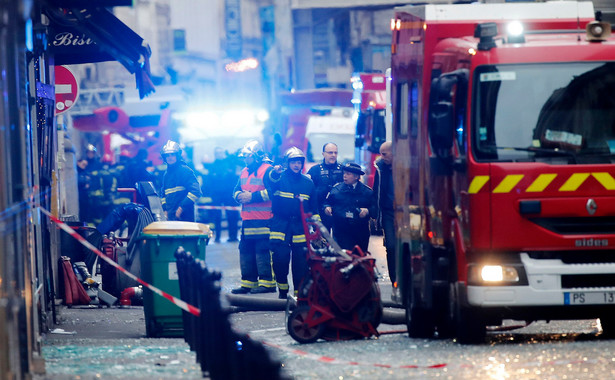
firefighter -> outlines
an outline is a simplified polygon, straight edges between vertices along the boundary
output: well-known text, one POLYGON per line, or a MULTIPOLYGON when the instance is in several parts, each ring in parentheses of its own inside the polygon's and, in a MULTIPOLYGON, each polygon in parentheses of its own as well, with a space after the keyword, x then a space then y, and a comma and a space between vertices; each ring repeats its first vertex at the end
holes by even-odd
POLYGON ((316 188, 316 194, 319 210, 323 223, 330 233, 332 225, 332 218, 325 213, 323 208, 327 195, 334 185, 343 181, 343 175, 342 166, 337 162, 338 148, 335 143, 330 142, 323 145, 323 163, 311 167, 307 174, 312 180, 316 188))
POLYGON ((99 224, 107 213, 107 205, 105 191, 105 172, 96 148, 93 144, 88 144, 86 147, 85 159, 87 160, 86 171, 89 177, 88 196, 89 208, 87 214, 87 222, 95 225, 99 224))
POLYGON ((273 255, 273 267, 279 291, 279 299, 286 299, 289 291, 288 277, 289 267, 292 252, 292 274, 294 291, 296 295, 302 280, 307 273, 307 256, 306 237, 304 233, 300 210, 300 201, 304 202, 305 212, 311 212, 316 219, 320 220, 317 203, 315 188, 313 181, 301 173, 307 156, 297 147, 291 147, 285 154, 286 171, 278 164, 270 174, 273 218, 271 224, 270 242, 273 255))
POLYGON ((82 222, 86 222, 90 220, 89 217, 90 202, 89 199, 89 190, 91 182, 91 178, 87 169, 88 162, 86 158, 81 158, 77 163, 78 182, 78 186, 79 220, 82 222))
POLYGON ((271 262, 271 255, 269 247, 270 220, 272 216, 270 195, 265 185, 272 168, 267 159, 261 143, 255 140, 251 140, 244 145, 240 152, 240 156, 244 158, 246 166, 242 169, 239 180, 235 188, 233 195, 236 201, 242 205, 241 216, 242 220, 241 237, 239 245, 241 277, 241 286, 230 291, 235 294, 247 294, 272 293, 276 291, 271 262))
POLYGON ((175 220, 195 222, 195 202, 201 195, 200 186, 194 173, 181 158, 182 151, 178 143, 170 140, 163 147, 161 153, 162 159, 167 165, 167 169, 163 177, 162 184, 162 197, 161 201, 165 215, 168 220, 175 220))
MULTIPOLYGON (((208 175, 204 177, 203 181, 204 185, 203 192, 206 186, 211 199, 211 206, 236 206, 236 200, 233 198, 235 185, 238 181, 238 177, 236 167, 235 157, 231 156, 221 147, 216 147, 214 151, 214 162, 209 165, 208 175)), ((238 211, 234 210, 226 209, 225 214, 227 222, 228 238, 227 242, 238 242, 238 221, 240 216, 238 211)), ((210 210, 209 215, 213 216, 215 237, 214 242, 220 243, 221 241, 223 214, 221 209, 210 210)))
POLYGON ((86 147, 86 158, 88 162, 87 166, 89 171, 96 171, 100 169, 101 169, 102 165, 100 158, 97 153, 97 148, 92 144, 88 144, 86 147))
POLYGON ((374 179, 374 195, 375 201, 378 211, 376 218, 377 227, 382 229, 384 233, 384 245, 386 250, 387 260, 387 266, 391 282, 394 284, 396 280, 395 251, 396 247, 396 243, 394 221, 394 192, 392 166, 393 157, 392 152, 392 143, 388 141, 382 144, 380 148, 380 158, 377 159, 374 164, 376 171, 374 179))
POLYGON ((373 199, 373 192, 371 188, 359 181, 361 175, 365 174, 359 165, 353 162, 350 162, 343 166, 343 182, 335 185, 327 197, 324 209, 325 213, 333 218, 333 237, 342 249, 352 250, 357 244, 363 252, 367 252, 370 234, 369 225, 370 216, 375 216, 377 211, 375 203, 373 199))

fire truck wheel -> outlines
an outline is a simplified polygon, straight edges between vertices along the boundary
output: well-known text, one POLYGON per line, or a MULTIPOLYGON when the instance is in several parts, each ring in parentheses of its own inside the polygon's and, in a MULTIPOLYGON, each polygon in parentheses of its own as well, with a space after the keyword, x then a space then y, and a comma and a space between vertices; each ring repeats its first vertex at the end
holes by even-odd
POLYGON ((406 294, 406 323, 408 330, 408 334, 410 338, 430 338, 434 335, 435 327, 429 311, 415 304, 415 298, 414 294, 415 292, 412 286, 412 282, 410 279, 409 282, 406 294))
POLYGON ((455 332, 452 321, 451 302, 450 286, 447 285, 443 286, 434 287, 433 294, 433 298, 437 302, 434 302, 433 317, 434 322, 437 333, 437 337, 440 339, 447 339, 455 337, 455 332))
POLYGON ((609 339, 614 339, 615 337, 615 315, 610 315, 600 318, 600 322, 602 330, 602 334, 600 335, 602 338, 609 339))
POLYGON ((288 331, 292 338, 301 343, 311 343, 315 342, 320 338, 321 338, 325 330, 325 325, 321 323, 310 328, 307 323, 310 307, 306 305, 302 305, 297 307, 290 315, 288 319, 287 326, 288 331))
POLYGON ((452 283, 450 298, 452 323, 458 343, 463 344, 478 344, 484 342, 486 334, 486 326, 481 317, 474 312, 471 308, 464 306, 465 294, 458 289, 457 283, 452 283))

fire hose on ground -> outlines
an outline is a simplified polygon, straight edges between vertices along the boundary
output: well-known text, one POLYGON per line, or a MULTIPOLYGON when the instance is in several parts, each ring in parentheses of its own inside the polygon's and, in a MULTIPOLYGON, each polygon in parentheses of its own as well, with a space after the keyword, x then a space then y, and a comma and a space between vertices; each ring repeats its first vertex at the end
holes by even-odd
MULTIPOLYGON (((287 300, 261 297, 255 297, 247 295, 241 295, 227 294, 226 297, 230 305, 228 312, 260 311, 281 311, 287 309, 287 300)), ((384 307, 381 323, 396 325, 406 323, 405 316, 405 311, 396 304, 383 302, 384 307)), ((291 303, 291 309, 293 308, 291 303)))

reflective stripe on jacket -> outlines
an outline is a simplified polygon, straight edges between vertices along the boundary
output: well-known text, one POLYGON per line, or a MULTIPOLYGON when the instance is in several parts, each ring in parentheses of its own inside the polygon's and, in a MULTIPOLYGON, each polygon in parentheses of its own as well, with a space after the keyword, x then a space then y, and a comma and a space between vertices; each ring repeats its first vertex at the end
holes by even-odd
POLYGON ((272 204, 269 195, 264 183, 264 177, 271 165, 264 163, 263 162, 256 172, 249 173, 248 168, 242 170, 240 178, 241 190, 259 194, 262 202, 246 203, 242 205, 241 215, 242 221, 251 220, 269 220, 272 216, 271 206, 272 204))

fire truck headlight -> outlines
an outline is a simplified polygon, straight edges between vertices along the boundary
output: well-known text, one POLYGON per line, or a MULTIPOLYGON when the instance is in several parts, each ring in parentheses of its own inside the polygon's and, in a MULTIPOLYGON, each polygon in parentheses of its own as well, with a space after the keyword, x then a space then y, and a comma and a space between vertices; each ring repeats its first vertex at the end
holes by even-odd
POLYGON ((516 268, 510 266, 490 265, 486 265, 481 268, 480 275, 481 280, 485 282, 515 282, 519 281, 519 276, 517 272, 516 268))
POLYGON ((477 263, 468 265, 468 275, 467 280, 469 285, 480 286, 521 286, 528 285, 528 279, 524 268, 521 263, 506 262, 501 264, 479 264, 477 263))

